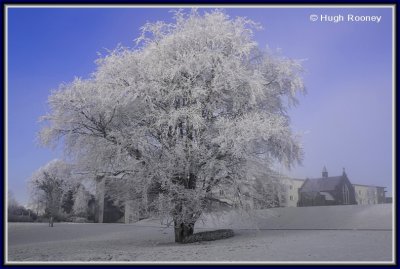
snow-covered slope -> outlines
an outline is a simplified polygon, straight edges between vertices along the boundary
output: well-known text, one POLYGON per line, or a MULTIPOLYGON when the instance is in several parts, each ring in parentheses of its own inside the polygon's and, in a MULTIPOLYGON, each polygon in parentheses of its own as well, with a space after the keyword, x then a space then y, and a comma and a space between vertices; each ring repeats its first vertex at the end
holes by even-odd
POLYGON ((198 228, 219 228, 247 229, 251 228, 268 229, 391 229, 392 225, 392 204, 379 204, 377 205, 357 205, 335 206, 296 207, 278 208, 263 210, 257 210, 253 212, 243 212, 233 211, 216 214, 205 214, 202 219, 196 226, 198 228))
POLYGON ((202 261, 225 262, 241 261, 252 262, 291 262, 305 261, 309 262, 354 261, 372 262, 381 261, 390 262, 393 258, 391 221, 392 217, 391 205, 372 205, 368 206, 339 206, 296 208, 281 208, 257 211, 250 216, 231 211, 221 215, 204 215, 204 222, 198 222, 195 227, 196 232, 206 229, 225 228, 234 228, 235 237, 222 240, 202 242, 182 245, 174 243, 173 227, 165 228, 160 224, 160 220, 150 219, 127 225, 123 224, 56 223, 53 228, 49 228, 46 223, 8 223, 8 261, 62 261, 109 262, 168 261, 173 262, 186 261, 197 262, 202 261), (355 229, 353 230, 317 230, 319 229, 355 229), (290 230, 292 229, 308 229, 306 230, 290 230), (258 226, 260 230, 252 229, 258 226))

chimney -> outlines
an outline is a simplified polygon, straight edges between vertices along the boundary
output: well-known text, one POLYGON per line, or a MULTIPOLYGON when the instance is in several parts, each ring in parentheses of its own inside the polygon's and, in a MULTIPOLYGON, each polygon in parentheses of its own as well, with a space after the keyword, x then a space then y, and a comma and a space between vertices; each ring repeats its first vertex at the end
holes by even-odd
POLYGON ((324 165, 322 172, 322 178, 327 178, 328 177, 328 173, 326 168, 324 165))

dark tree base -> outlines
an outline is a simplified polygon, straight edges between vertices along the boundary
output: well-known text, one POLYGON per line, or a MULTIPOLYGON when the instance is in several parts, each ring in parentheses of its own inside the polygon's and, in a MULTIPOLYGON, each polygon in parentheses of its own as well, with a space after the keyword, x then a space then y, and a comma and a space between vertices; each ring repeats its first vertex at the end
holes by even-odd
POLYGON ((203 241, 211 241, 228 238, 235 236, 233 230, 229 229, 221 229, 219 230, 202 232, 193 234, 193 235, 187 237, 181 242, 184 243, 191 243, 203 241))

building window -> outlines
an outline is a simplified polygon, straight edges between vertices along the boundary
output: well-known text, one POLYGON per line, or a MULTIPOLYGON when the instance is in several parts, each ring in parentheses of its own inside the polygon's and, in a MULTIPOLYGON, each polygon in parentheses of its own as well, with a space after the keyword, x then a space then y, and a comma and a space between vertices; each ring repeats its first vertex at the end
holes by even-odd
POLYGON ((222 190, 220 190, 219 193, 220 195, 224 195, 224 191, 222 190))
POLYGON ((289 189, 292 190, 293 188, 293 186, 291 185, 289 185, 289 189))
POLYGON ((292 195, 289 196, 291 197, 289 197, 292 202, 294 200, 292 195))
POLYGON ((361 195, 361 190, 358 191, 359 195, 361 195))

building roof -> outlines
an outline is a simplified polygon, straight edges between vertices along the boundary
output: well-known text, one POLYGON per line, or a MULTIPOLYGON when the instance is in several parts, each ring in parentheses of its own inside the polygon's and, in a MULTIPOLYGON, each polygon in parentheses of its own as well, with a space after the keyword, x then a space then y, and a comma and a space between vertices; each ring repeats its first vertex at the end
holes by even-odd
POLYGON ((351 184, 354 186, 360 186, 367 187, 382 188, 386 188, 388 187, 378 186, 372 185, 358 184, 351 184))
POLYGON ((314 191, 318 192, 325 191, 330 191, 335 190, 338 184, 342 181, 343 177, 344 176, 335 176, 337 177, 332 177, 320 178, 310 179, 306 180, 302 187, 301 187, 300 191, 305 192, 310 192, 314 191))
POLYGON ((290 180, 300 181, 304 182, 305 180, 306 179, 294 178, 290 178, 290 180))

